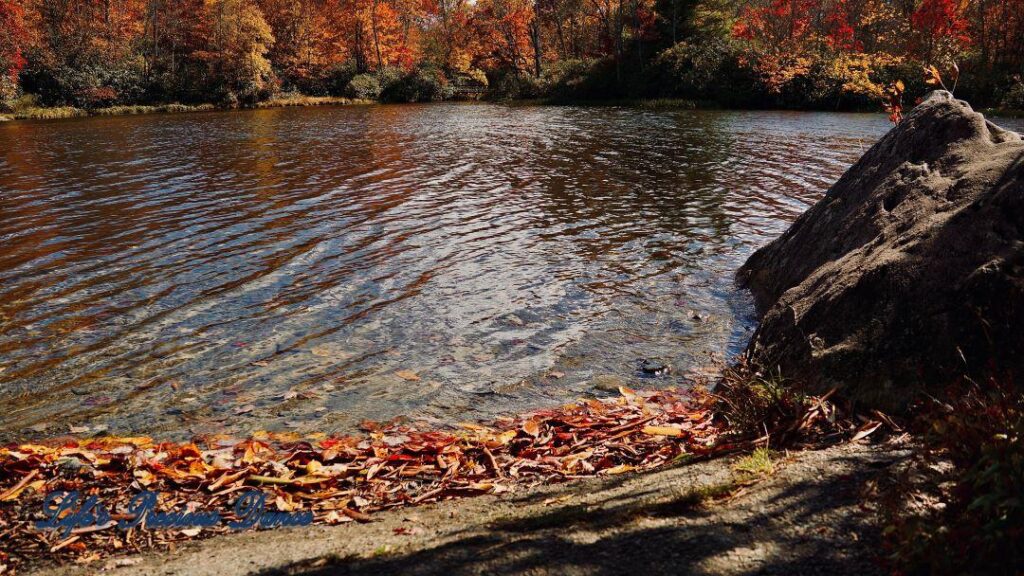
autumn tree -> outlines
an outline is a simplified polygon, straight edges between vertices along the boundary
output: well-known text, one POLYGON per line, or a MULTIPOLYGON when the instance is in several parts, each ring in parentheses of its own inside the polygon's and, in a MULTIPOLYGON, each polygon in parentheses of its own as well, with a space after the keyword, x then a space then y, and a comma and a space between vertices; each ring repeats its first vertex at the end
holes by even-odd
POLYGON ((24 10, 19 0, 0 0, 0 100, 13 97, 17 92, 18 75, 25 64, 23 51, 28 40, 28 34, 24 20, 24 10))
POLYGON ((243 101, 253 101, 271 89, 275 78, 269 61, 266 57, 275 40, 272 31, 254 0, 215 0, 207 5, 207 14, 210 24, 210 47, 203 55, 208 63, 212 76, 220 80, 228 98, 238 98, 243 101))
POLYGON ((535 18, 532 0, 482 0, 477 7, 477 21, 484 44, 490 47, 490 52, 484 56, 488 61, 486 66, 490 68, 503 68, 517 72, 527 70, 530 66, 528 59, 533 47, 533 29, 535 18))
POLYGON ((148 0, 145 10, 143 36, 140 43, 145 64, 146 79, 157 92, 177 98, 198 99, 198 91, 206 91, 198 79, 205 76, 207 48, 210 42, 211 32, 206 15, 206 0, 148 0))
POLYGON ((468 71, 472 66, 473 59, 481 50, 474 26, 474 8, 467 0, 425 0, 425 8, 423 38, 423 49, 425 61, 449 74, 468 71))
POLYGON ((920 47, 920 56, 926 62, 933 63, 939 60, 945 61, 954 59, 961 50, 971 42, 968 32, 969 24, 962 8, 965 3, 955 0, 924 0, 910 18, 920 47))

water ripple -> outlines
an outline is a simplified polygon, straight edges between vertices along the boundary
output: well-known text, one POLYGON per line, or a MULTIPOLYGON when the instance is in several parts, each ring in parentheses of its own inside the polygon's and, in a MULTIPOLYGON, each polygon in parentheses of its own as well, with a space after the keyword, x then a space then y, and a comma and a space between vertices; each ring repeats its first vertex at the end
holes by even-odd
POLYGON ((658 112, 623 108, 509 107, 485 104, 271 110, 0 125, 0 407, 5 413, 0 433, 76 418, 109 424, 115 430, 183 435, 210 430, 272 428, 349 428, 362 419, 404 415, 453 421, 526 409, 592 392, 587 383, 597 373, 633 379, 636 358, 656 356, 676 364, 677 374, 650 385, 670 385, 712 353, 739 347, 749 326, 749 304, 732 287, 731 274, 741 260, 807 208, 887 127, 878 115, 693 112, 658 112), (416 370, 422 379, 411 383, 393 375, 399 369, 416 370), (568 374, 557 381, 543 375, 554 366, 568 374))

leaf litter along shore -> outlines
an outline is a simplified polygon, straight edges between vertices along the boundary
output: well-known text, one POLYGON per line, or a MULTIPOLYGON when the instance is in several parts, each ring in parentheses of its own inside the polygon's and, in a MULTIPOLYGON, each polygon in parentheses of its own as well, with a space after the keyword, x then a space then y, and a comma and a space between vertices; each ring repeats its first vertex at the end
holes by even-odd
POLYGON ((58 438, 40 443, 0 446, 0 573, 13 573, 40 561, 93 562, 116 555, 156 548, 173 548, 175 543, 230 531, 226 523, 234 519, 233 506, 240 493, 254 489, 265 492, 268 512, 311 512, 316 524, 370 521, 375 511, 485 493, 496 493, 582 477, 650 470, 673 461, 728 452, 736 447, 722 441, 725 426, 716 416, 716 397, 700 388, 693 390, 636 391, 622 387, 620 397, 603 401, 592 399, 515 418, 502 418, 488 425, 464 424, 450 430, 426 430, 411 424, 363 423, 364 435, 352 436, 264 432, 244 440, 225 436, 203 436, 190 443, 161 443, 147 437, 58 438), (217 510, 226 521, 208 529, 120 530, 111 522, 104 526, 78 527, 67 534, 36 529, 35 523, 46 518, 42 510, 46 493, 74 491, 98 498, 116 520, 133 520, 127 513, 132 497, 143 491, 157 492, 159 512, 217 510))

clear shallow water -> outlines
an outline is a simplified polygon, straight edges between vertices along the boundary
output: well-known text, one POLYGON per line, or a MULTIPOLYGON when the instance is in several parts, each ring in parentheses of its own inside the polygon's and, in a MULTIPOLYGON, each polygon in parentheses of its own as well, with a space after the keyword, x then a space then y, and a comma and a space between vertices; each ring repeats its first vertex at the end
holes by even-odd
POLYGON ((732 273, 752 250, 778 234, 888 128, 881 115, 660 111, 620 108, 518 107, 446 104, 419 106, 289 109, 0 125, 0 414, 0 434, 63 433, 69 422, 168 436, 263 429, 346 430, 362 420, 400 416, 455 422, 509 413, 605 392, 594 387, 614 376, 633 387, 681 384, 687 372, 741 347, 751 328, 749 300, 732 285, 732 273), (673 365, 673 374, 641 380, 636 362, 653 357, 673 365))

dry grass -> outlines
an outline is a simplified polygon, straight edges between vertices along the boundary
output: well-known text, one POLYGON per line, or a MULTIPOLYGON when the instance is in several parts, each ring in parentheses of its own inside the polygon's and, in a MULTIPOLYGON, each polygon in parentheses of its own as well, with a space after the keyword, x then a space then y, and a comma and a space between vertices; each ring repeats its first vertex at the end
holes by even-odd
POLYGON ((156 105, 152 106, 144 105, 118 106, 97 109, 90 112, 91 115, 102 116, 131 115, 159 113, 179 113, 198 112, 216 110, 215 106, 211 104, 187 105, 172 103, 173 104, 156 105))
POLYGON ((295 93, 287 93, 256 104, 255 108, 270 108, 281 107, 304 106, 341 105, 361 104, 370 103, 370 101, 346 98, 342 97, 329 97, 311 96, 295 93))
POLYGON ((14 110, 13 119, 24 120, 47 120, 64 119, 84 117, 90 115, 87 111, 82 109, 71 107, 28 107, 14 110))
POLYGON ((798 383, 789 382, 776 372, 761 369, 741 362, 724 370, 715 388, 715 394, 720 404, 719 414, 728 421, 729 428, 754 445, 770 445, 779 448, 817 445, 842 440, 856 434, 858 428, 853 418, 841 418, 841 412, 831 400, 832 392, 823 396, 814 396, 801 393, 798 383))
MULTIPOLYGON (((15 120, 46 120, 76 118, 90 116, 112 116, 149 114, 202 112, 220 109, 212 104, 189 105, 176 103, 155 105, 122 105, 88 110, 74 107, 51 107, 39 106, 34 95, 27 95, 6 104, 11 111, 0 115, 0 121, 15 120)), ((254 105, 258 108, 267 108, 301 106, 368 104, 372 101, 335 97, 324 97, 310 96, 294 93, 288 93, 254 105)))

